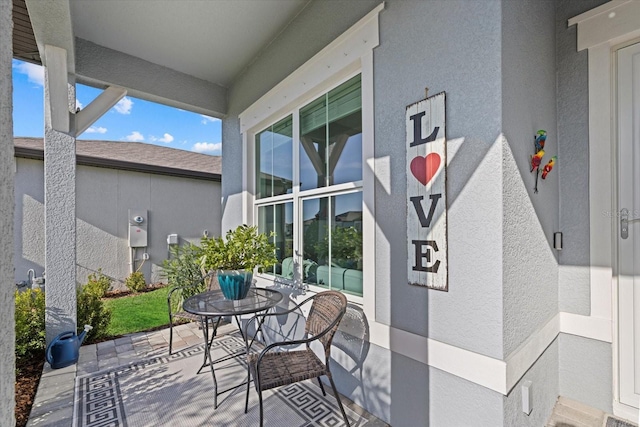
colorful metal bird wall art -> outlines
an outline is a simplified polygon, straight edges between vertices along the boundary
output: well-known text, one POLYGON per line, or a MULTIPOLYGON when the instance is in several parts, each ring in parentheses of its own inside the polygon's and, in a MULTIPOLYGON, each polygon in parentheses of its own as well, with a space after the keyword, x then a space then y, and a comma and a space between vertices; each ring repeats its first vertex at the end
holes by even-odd
MULTIPOLYGON (((530 171, 536 173, 536 176, 534 189, 534 193, 538 193, 538 179, 540 172, 542 160, 545 154, 544 148, 547 137, 547 132, 544 130, 539 130, 534 137, 535 154, 530 157, 531 167, 530 171)), ((544 180, 554 167, 557 160, 557 156, 553 156, 549 161, 542 169, 542 179, 544 180)))

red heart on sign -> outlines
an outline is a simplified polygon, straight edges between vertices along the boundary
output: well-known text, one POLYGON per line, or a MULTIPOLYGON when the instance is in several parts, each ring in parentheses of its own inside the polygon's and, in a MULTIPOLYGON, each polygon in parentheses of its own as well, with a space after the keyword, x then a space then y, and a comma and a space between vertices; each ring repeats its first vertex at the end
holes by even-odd
POLYGON ((417 180, 426 186, 436 173, 440 165, 441 157, 436 153, 429 153, 426 157, 418 156, 411 161, 410 168, 412 173, 417 180))

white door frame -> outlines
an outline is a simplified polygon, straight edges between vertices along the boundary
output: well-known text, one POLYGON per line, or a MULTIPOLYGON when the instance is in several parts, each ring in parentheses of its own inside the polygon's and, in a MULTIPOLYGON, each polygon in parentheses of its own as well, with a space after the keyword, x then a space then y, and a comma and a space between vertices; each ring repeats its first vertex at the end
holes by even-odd
POLYGON ((617 338, 617 286, 614 271, 616 257, 617 223, 616 171, 615 156, 616 149, 614 108, 615 82, 613 73, 615 62, 615 51, 625 43, 640 37, 640 2, 631 0, 614 0, 573 18, 569 20, 569 26, 578 24, 578 50, 589 49, 589 170, 591 305, 591 317, 611 319, 613 326, 613 404, 614 414, 630 419, 638 419, 638 409, 621 404, 619 400, 617 338))

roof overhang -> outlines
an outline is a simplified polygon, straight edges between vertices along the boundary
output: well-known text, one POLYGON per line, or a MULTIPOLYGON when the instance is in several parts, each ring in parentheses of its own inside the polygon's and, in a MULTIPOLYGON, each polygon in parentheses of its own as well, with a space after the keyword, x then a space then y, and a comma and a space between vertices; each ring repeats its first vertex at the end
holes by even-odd
MULTIPOLYGON (((227 0, 209 1, 183 0, 179 2, 162 0, 134 1, 119 0, 101 1, 59 0, 52 1, 32 0, 14 0, 22 21, 29 20, 33 30, 31 50, 35 39, 39 56, 33 54, 33 62, 41 59, 45 66, 44 45, 51 45, 67 50, 68 72, 74 76, 77 82, 100 88, 115 86, 123 87, 132 96, 220 118, 227 114, 227 90, 270 42, 305 8, 310 0, 227 0), (20 5, 26 3, 27 16, 20 5)), ((20 30, 28 33, 28 26, 20 26, 20 30)))

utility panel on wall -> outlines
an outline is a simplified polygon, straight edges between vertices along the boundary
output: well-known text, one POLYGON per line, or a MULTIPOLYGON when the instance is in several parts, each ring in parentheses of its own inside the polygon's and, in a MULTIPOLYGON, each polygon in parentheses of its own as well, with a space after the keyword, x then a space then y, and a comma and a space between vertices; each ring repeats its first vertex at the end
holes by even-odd
POLYGON ((148 247, 147 238, 148 210, 141 210, 129 209, 129 247, 135 248, 136 247, 148 247))

